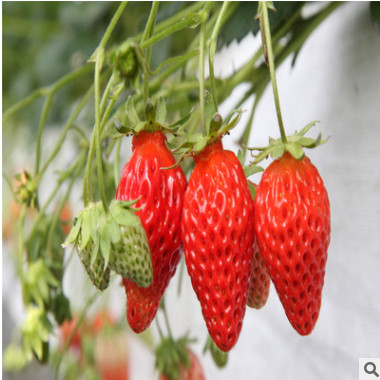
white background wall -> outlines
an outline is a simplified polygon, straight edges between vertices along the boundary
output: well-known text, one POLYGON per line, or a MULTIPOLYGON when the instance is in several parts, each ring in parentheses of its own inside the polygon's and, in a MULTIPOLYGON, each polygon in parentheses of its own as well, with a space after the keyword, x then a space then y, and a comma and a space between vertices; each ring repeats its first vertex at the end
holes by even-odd
MULTIPOLYGON (((294 68, 289 59, 276 71, 284 121, 288 135, 314 120, 321 120, 321 125, 310 134, 316 136, 319 131, 331 138, 326 144, 307 154, 319 170, 329 194, 331 206, 332 231, 320 317, 311 336, 300 337, 288 322, 273 286, 267 305, 260 311, 248 309, 239 341, 230 353, 228 366, 222 370, 216 368, 209 355, 201 358, 208 380, 294 379, 358 379, 358 357, 380 357, 380 33, 375 31, 370 24, 369 5, 365 2, 351 2, 343 5, 314 32, 300 52, 294 68)), ((201 357, 206 331, 199 305, 186 273, 181 297, 177 297, 178 271, 168 290, 166 299, 174 334, 178 336, 189 330, 200 339, 192 347, 201 357)), ((272 92, 269 86, 259 105, 254 121, 254 129, 250 142, 251 147, 266 144, 268 136, 279 137, 272 92)), ((154 357, 137 338, 130 335, 132 380, 148 380, 157 377, 153 371, 154 357)), ((236 68, 246 59, 245 55, 258 47, 258 41, 248 36, 240 45, 234 44, 216 58, 216 72, 236 68)), ((8 284, 12 276, 7 262, 3 260, 3 293, 5 304, 14 320, 21 319, 21 308, 11 295, 11 288, 8 284)), ((109 294, 115 313, 125 313, 125 296, 123 290, 114 284, 109 294)), ((72 270, 65 279, 68 294, 74 296, 77 291, 72 285, 80 268, 77 260, 72 260, 72 270)), ((224 143, 225 147, 237 151, 234 143, 242 129, 238 127, 224 143)), ((227 103, 221 106, 222 114, 231 108, 227 103)), ((233 96, 244 90, 244 84, 234 92, 233 96)), ((81 306, 81 299, 74 299, 74 305, 81 306)), ((242 128, 248 116, 248 111, 240 124, 242 128)), ((243 107, 249 110, 252 103, 248 103, 243 107)))

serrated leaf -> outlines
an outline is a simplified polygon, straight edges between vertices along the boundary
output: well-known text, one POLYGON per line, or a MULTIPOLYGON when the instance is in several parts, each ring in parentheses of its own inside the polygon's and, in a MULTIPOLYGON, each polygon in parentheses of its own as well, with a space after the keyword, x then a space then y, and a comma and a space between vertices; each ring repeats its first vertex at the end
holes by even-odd
POLYGON ((166 104, 163 98, 161 97, 160 97, 157 103, 156 118, 156 122, 162 125, 164 125, 166 120, 167 111, 166 106, 166 104))

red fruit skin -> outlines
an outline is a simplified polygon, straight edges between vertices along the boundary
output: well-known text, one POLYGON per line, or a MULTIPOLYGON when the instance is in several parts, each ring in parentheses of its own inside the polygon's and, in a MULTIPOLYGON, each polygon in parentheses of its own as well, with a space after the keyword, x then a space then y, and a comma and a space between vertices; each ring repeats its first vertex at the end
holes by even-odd
POLYGON ((250 281, 250 285, 248 293, 248 297, 247 306, 257 309, 261 309, 266 303, 269 296, 270 286, 270 277, 266 267, 263 259, 260 253, 259 248, 257 242, 255 242, 254 247, 253 257, 252 264, 252 269, 250 281))
POLYGON ((185 197, 182 221, 182 237, 187 269, 195 292, 200 302, 204 319, 211 337, 221 350, 228 351, 234 346, 238 339, 241 330, 247 302, 247 296, 252 265, 253 249, 253 202, 250 194, 245 176, 240 163, 233 152, 223 150, 221 140, 206 147, 195 159, 196 164, 190 178, 185 197))
POLYGON ((146 232, 151 253, 153 270, 153 280, 151 285, 145 288, 139 286, 134 282, 128 279, 122 279, 127 296, 127 319, 131 328, 137 333, 144 331, 150 324, 156 315, 160 300, 171 278, 174 274, 180 258, 180 246, 181 240, 180 225, 184 194, 186 186, 186 178, 180 166, 170 169, 164 169, 175 164, 175 159, 167 147, 165 135, 161 131, 149 132, 143 131, 133 137, 132 156, 123 169, 117 191, 116 198, 120 200, 132 200, 140 198, 134 207, 143 207, 137 213, 146 232))
MULTIPOLYGON (((179 380, 205 380, 205 376, 202 365, 199 359, 194 353, 194 352, 187 348, 187 352, 189 356, 190 364, 189 368, 184 365, 185 364, 181 364, 180 371, 179 380)), ((161 374, 159 378, 159 380, 171 380, 166 376, 167 375, 161 374)))
POLYGON ((330 237, 330 209, 328 195, 318 171, 307 157, 297 160, 286 152, 281 158, 273 162, 264 172, 256 193, 255 204, 255 233, 260 251, 290 323, 300 335, 307 335, 311 333, 318 318, 321 305, 321 296, 324 283, 325 268, 330 237))

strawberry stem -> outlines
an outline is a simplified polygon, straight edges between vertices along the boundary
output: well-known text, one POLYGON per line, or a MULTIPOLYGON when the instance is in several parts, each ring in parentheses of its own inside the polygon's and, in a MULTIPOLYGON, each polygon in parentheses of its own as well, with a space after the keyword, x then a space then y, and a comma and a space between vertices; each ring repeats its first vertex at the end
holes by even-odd
POLYGON ((268 1, 261 1, 259 4, 259 11, 260 27, 262 39, 263 51, 264 56, 269 68, 273 91, 276 110, 278 122, 280 130, 282 142, 285 144, 287 141, 282 116, 277 85, 275 69, 275 65, 273 55, 271 38, 270 25, 268 14, 268 1))
POLYGON ((204 135, 206 134, 205 117, 205 81, 204 77, 205 61, 205 35, 206 27, 205 22, 202 22, 200 28, 200 42, 199 51, 200 49, 199 56, 199 89, 200 111, 201 127, 204 135))
MULTIPOLYGON (((159 3, 159 1, 153 1, 149 17, 146 26, 141 42, 141 44, 146 40, 152 37, 154 30, 159 3)), ((146 103, 148 99, 149 95, 149 73, 150 69, 149 69, 152 50, 152 45, 149 45, 146 50, 145 60, 146 64, 146 69, 144 73, 144 103, 146 103)))

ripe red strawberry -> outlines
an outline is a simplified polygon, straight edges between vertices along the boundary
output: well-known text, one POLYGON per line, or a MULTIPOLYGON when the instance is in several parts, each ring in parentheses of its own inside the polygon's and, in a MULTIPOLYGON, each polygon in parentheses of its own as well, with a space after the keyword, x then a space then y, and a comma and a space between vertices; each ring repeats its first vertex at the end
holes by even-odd
POLYGON ((152 260, 153 274, 153 282, 146 288, 140 287, 134 282, 128 279, 123 279, 127 297, 127 318, 131 328, 138 333, 144 331, 155 317, 161 298, 171 278, 174 274, 180 258, 180 224, 184 193, 186 185, 186 179, 182 170, 179 166, 169 169, 164 169, 175 165, 175 159, 165 144, 166 138, 161 131, 149 132, 143 131, 133 137, 133 154, 123 170, 117 191, 116 198, 120 200, 130 200, 139 199, 135 207, 143 207, 135 213, 140 219, 147 235, 152 260))
POLYGON ((307 335, 312 331, 318 318, 321 304, 321 296, 324 280, 327 251, 330 239, 330 212, 328 195, 321 178, 317 170, 306 156, 298 161, 289 153, 285 153, 281 158, 273 162, 265 171, 256 192, 255 205, 255 232, 260 251, 288 318, 293 327, 302 335, 307 335))
POLYGON ((234 153, 230 151, 223 150, 222 141, 218 141, 207 146, 201 153, 194 157, 196 164, 190 178, 185 197, 182 222, 182 237, 187 268, 193 287, 200 302, 204 319, 211 337, 220 349, 224 351, 229 351, 237 341, 241 330, 246 307, 253 254, 253 203, 242 167, 234 153))
MULTIPOLYGON (((183 363, 180 364, 178 380, 205 380, 205 377, 202 365, 199 359, 195 353, 188 348, 185 349, 187 353, 189 361, 189 366, 187 366, 183 363)), ((160 374, 159 380, 172 380, 170 377, 164 374, 160 374)))
POLYGON ((263 259, 260 253, 259 248, 257 242, 255 242, 254 247, 253 257, 252 264, 252 270, 251 274, 247 305, 252 308, 259 309, 263 307, 266 303, 269 295, 270 285, 270 277, 269 275, 263 259))

